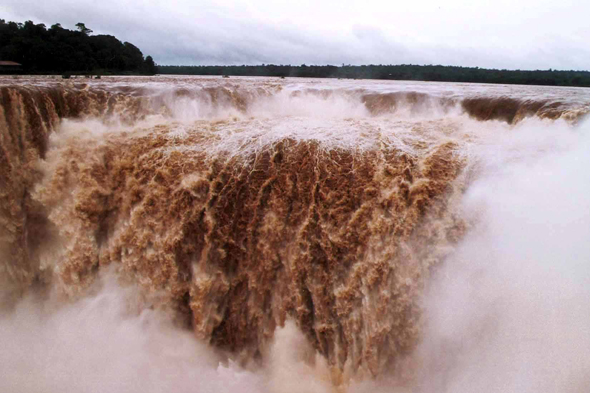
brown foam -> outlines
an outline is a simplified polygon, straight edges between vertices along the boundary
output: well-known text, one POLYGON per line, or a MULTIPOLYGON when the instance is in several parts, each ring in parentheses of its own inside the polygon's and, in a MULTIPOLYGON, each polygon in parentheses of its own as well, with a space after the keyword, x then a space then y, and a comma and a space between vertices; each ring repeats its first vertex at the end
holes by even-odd
POLYGON ((316 141, 286 138, 248 154, 207 154, 207 150, 179 149, 207 144, 207 134, 197 128, 183 139, 168 137, 166 126, 152 128, 149 134, 114 134, 94 143, 73 140, 48 156, 52 169, 35 196, 48 209, 51 222, 60 229, 65 251, 57 273, 65 292, 74 293, 92 281, 96 270, 112 263, 151 291, 164 291, 177 310, 189 318, 198 337, 247 359, 264 353, 277 325, 284 325, 286 317, 294 318, 314 347, 334 365, 342 369, 347 362, 353 369, 362 368, 376 375, 414 347, 419 330, 418 295, 430 266, 436 263, 437 245, 455 241, 460 224, 444 206, 463 163, 455 154, 456 146, 451 142, 431 147, 421 158, 414 158, 393 148, 356 152, 322 145, 316 141))

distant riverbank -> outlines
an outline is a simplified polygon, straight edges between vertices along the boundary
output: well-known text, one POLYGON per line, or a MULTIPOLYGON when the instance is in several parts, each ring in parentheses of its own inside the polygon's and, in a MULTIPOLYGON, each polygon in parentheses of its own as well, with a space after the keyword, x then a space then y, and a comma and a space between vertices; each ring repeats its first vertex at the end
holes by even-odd
POLYGON ((250 66, 158 66, 158 74, 187 75, 257 76, 337 78, 425 81, 509 84, 590 87, 590 71, 525 70, 499 70, 474 67, 465 67, 430 65, 370 65, 354 66, 350 65, 334 66, 330 65, 322 66, 316 66, 264 65, 250 66))

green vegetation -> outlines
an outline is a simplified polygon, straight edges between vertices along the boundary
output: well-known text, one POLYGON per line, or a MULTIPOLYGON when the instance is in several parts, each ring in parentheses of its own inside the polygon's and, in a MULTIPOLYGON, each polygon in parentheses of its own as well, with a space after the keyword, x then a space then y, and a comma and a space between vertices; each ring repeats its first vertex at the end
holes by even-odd
POLYGON ((91 35, 92 30, 86 27, 84 23, 77 23, 77 31, 65 29, 58 23, 52 25, 48 30, 44 24, 34 24, 31 20, 24 23, 8 22, 0 18, 0 60, 13 61, 22 64, 22 73, 69 74, 81 73, 90 74, 145 74, 152 75, 156 73, 156 67, 152 58, 148 56, 144 59, 142 52, 135 46, 127 41, 123 43, 113 36, 109 35, 91 35))
POLYGON ((488 83, 538 85, 569 86, 577 86, 590 87, 590 71, 558 71, 552 70, 522 71, 485 69, 481 68, 432 65, 421 66, 417 65, 373 65, 353 66, 349 65, 335 66, 316 66, 264 65, 253 66, 159 66, 157 71, 161 74, 208 75, 249 76, 300 77, 379 79, 425 81, 488 83))

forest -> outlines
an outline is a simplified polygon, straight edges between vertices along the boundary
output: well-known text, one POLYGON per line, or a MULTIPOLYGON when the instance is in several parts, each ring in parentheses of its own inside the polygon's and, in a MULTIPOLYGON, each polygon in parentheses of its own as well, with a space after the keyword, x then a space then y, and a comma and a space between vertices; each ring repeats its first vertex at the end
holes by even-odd
POLYGON ((487 69, 476 67, 467 67, 432 65, 349 65, 335 66, 331 65, 317 66, 304 64, 299 66, 263 64, 252 66, 245 65, 235 66, 158 66, 158 74, 206 75, 249 76, 299 77, 320 78, 382 79, 419 81, 460 82, 535 85, 572 86, 590 87, 590 71, 570 71, 542 70, 531 71, 523 70, 505 70, 487 69))
POLYGON ((0 60, 20 63, 23 67, 17 72, 29 74, 63 74, 67 73, 94 74, 142 74, 153 75, 158 70, 151 56, 144 57, 140 49, 128 42, 122 42, 112 35, 92 35, 92 30, 86 27, 84 23, 76 24, 77 30, 68 30, 57 23, 48 28, 43 24, 36 24, 31 21, 20 23, 0 19, 0 60))

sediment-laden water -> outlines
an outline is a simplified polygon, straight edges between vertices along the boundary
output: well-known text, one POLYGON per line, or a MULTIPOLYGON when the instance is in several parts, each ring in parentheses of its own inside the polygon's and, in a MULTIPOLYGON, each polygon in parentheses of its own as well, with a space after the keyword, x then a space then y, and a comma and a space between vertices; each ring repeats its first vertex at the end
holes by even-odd
POLYGON ((590 385, 590 363, 584 354, 590 349, 590 246, 590 139, 584 116, 590 111, 589 89, 462 84, 305 79, 164 77, 61 80, 23 77, 0 79, 0 274, 2 313, 0 317, 0 387, 7 391, 217 391, 221 390, 314 392, 319 391, 467 392, 474 391, 582 391, 590 385))

